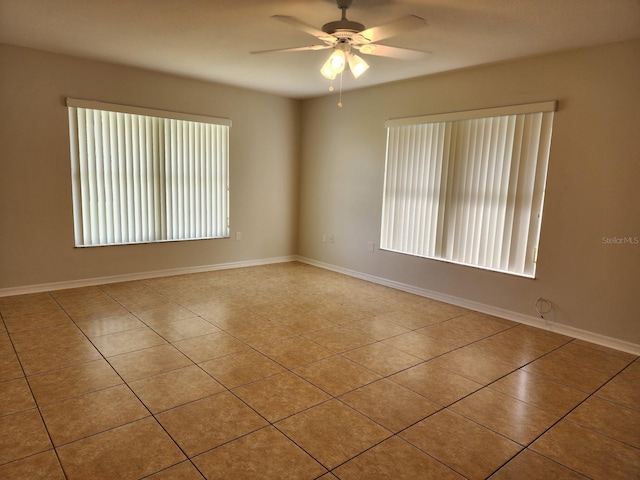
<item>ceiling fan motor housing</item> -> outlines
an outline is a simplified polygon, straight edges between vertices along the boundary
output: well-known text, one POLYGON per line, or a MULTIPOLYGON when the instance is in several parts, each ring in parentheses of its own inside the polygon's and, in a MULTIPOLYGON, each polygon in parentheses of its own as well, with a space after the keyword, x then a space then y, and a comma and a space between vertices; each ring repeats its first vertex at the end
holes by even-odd
POLYGON ((365 26, 358 22, 347 20, 341 20, 328 23, 322 26, 322 31, 329 34, 334 35, 340 39, 340 32, 358 33, 364 30, 365 26))

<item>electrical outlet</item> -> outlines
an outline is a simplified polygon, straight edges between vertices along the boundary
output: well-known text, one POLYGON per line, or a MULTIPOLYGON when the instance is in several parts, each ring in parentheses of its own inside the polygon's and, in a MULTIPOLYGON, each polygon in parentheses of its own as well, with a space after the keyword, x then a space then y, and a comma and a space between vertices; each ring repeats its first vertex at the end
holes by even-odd
POLYGON ((241 232, 237 232, 236 231, 235 236, 236 241, 240 241, 242 238, 242 234, 241 232))
POLYGON ((368 241, 368 252, 374 252, 374 242, 370 241, 369 243, 368 241))
POLYGON ((332 233, 330 236, 329 234, 328 240, 330 244, 333 244, 334 242, 334 236, 332 233))

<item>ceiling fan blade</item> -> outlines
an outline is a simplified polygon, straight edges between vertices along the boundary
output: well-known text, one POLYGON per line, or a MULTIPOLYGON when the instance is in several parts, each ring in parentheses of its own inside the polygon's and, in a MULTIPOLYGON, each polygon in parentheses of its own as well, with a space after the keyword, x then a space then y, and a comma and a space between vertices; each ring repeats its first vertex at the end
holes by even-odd
POLYGON ((431 53, 431 52, 384 45, 370 43, 363 45, 355 46, 355 48, 363 54, 409 60, 418 60, 431 53))
POLYGON ((381 40, 395 36, 405 32, 426 26, 427 22, 423 18, 413 15, 408 15, 378 26, 366 29, 356 34, 352 38, 353 41, 359 44, 367 44, 373 42, 377 42, 381 40))
POLYGON ((252 54, 273 53, 278 52, 286 52, 307 51, 311 51, 327 49, 333 47, 330 45, 312 45, 310 46, 296 47, 290 48, 276 49, 256 51, 249 52, 252 54))
POLYGON ((272 18, 283 22, 293 26, 319 39, 328 44, 333 45, 339 40, 336 37, 314 27, 294 17, 282 15, 273 15, 272 18))

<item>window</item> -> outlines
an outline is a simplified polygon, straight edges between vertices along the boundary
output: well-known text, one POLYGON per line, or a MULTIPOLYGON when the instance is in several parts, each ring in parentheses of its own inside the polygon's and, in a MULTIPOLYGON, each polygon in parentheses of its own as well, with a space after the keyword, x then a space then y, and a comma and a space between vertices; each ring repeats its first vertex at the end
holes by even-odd
POLYGON ((80 247, 229 237, 228 223, 229 209, 228 194, 229 120, 72 99, 67 99, 69 117, 75 244, 80 247))
POLYGON ((553 119, 556 101, 518 106, 386 121, 387 146, 380 245, 382 249, 534 278, 553 119))

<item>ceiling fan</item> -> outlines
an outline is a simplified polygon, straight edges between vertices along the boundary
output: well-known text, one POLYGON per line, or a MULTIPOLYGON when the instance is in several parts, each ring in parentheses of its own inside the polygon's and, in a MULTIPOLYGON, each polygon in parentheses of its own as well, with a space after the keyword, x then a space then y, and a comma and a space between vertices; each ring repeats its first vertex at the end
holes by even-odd
POLYGON ((367 28, 361 23, 349 20, 346 16, 346 11, 351 5, 354 0, 336 0, 337 6, 342 12, 341 19, 327 23, 320 30, 294 17, 274 14, 273 18, 291 25, 315 37, 324 43, 307 46, 252 52, 259 53, 310 51, 332 49, 334 50, 321 69, 321 74, 329 80, 333 80, 348 66, 356 79, 370 67, 357 53, 410 60, 422 58, 428 52, 379 44, 376 42, 428 25, 423 18, 413 15, 408 15, 375 27, 367 28))

